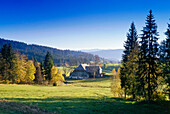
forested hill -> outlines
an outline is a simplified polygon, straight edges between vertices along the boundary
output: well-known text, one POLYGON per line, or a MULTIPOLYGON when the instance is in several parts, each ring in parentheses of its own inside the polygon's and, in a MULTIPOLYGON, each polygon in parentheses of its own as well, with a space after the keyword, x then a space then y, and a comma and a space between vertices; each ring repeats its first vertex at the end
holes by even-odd
POLYGON ((77 65, 81 63, 88 63, 93 60, 94 55, 83 52, 77 51, 64 50, 61 50, 54 48, 43 46, 32 44, 29 45, 25 43, 16 41, 7 40, 0 38, 0 50, 4 44, 7 44, 11 43, 13 49, 18 51, 22 54, 25 54, 29 57, 27 58, 31 60, 35 57, 39 62, 44 60, 45 56, 48 50, 50 52, 53 57, 53 58, 55 65, 64 65, 62 64, 66 63, 70 65, 77 65))

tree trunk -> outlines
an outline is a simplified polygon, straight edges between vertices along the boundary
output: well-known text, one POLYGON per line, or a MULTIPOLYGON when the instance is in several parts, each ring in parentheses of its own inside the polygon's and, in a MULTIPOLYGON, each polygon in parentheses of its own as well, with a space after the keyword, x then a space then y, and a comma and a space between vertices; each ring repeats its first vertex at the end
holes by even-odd
POLYGON ((125 100, 126 98, 126 88, 125 90, 125 100))
POLYGON ((94 73, 94 80, 95 78, 95 71, 94 73))
POLYGON ((135 90, 134 87, 134 83, 133 85, 133 91, 132 92, 133 96, 133 100, 136 98, 134 90, 135 90))
POLYGON ((148 81, 148 103, 151 99, 151 91, 150 78, 150 73, 151 67, 150 69, 150 65, 149 63, 149 68, 148 81))

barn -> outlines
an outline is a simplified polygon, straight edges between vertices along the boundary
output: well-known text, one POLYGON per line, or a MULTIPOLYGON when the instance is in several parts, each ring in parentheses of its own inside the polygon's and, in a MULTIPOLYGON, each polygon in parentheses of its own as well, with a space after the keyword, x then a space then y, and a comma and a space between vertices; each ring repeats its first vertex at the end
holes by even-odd
POLYGON ((91 66, 87 64, 81 64, 76 68, 75 69, 70 75, 70 78, 77 79, 83 79, 100 77, 103 75, 101 75, 102 73, 102 68, 99 66, 91 66))

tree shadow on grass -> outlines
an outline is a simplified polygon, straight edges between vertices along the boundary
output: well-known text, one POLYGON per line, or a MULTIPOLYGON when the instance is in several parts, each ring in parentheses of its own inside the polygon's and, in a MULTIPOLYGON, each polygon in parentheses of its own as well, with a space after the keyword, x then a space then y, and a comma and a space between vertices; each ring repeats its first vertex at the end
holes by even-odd
POLYGON ((25 103, 29 105, 30 104, 36 105, 41 108, 50 111, 50 112, 59 111, 59 113, 113 113, 111 114, 116 113, 167 113, 170 111, 168 107, 162 107, 161 105, 157 104, 153 104, 151 105, 147 104, 143 104, 135 103, 131 101, 119 98, 110 98, 104 97, 96 98, 78 98, 67 96, 62 97, 62 96, 60 97, 42 98, 6 98, 6 100, 12 100, 17 102, 21 102, 25 103))

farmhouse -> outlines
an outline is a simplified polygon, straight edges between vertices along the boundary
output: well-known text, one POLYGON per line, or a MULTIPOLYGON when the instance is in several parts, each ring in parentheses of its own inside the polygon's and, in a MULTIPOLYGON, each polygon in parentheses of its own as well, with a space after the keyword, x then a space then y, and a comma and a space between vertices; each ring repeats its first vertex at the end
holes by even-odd
POLYGON ((103 75, 101 75, 102 73, 102 68, 99 66, 90 66, 86 64, 81 64, 76 68, 75 69, 70 75, 70 78, 77 79, 83 79, 100 77, 103 75))

